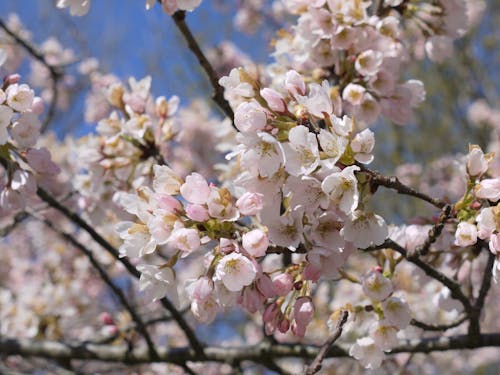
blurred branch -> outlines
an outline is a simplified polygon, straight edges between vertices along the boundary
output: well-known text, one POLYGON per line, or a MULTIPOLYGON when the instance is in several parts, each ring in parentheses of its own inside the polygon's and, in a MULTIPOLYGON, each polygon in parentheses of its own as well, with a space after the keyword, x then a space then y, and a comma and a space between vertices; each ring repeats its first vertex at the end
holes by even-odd
MULTIPOLYGON (((131 350, 125 346, 84 344, 80 343, 64 343, 55 341, 45 340, 15 339, 2 337, 0 341, 0 352, 6 355, 19 355, 27 357, 40 357, 48 359, 58 359, 93 360, 107 362, 118 362, 129 364, 151 363, 153 361, 146 348, 138 348, 131 350)), ((321 348, 314 345, 286 344, 275 344, 263 343, 258 345, 245 347, 206 347, 204 353, 200 354, 193 351, 191 347, 173 348, 162 347, 158 348, 159 359, 156 361, 182 365, 188 361, 201 362, 238 363, 246 360, 258 363, 275 359, 292 357, 314 359, 317 355, 321 348)), ((425 353, 463 349, 472 349, 484 347, 500 347, 500 333, 492 333, 490 334, 480 334, 478 342, 472 342, 469 335, 459 335, 448 337, 436 337, 401 341, 399 346, 395 347, 388 355, 398 353, 425 353)), ((333 345, 327 351, 324 358, 349 357, 346 350, 338 346, 333 345)))
POLYGON ((74 246, 82 252, 88 259, 106 285, 109 287, 116 296, 124 308, 128 311, 138 330, 144 338, 147 344, 149 352, 152 358, 157 358, 154 342, 152 340, 141 317, 139 316, 134 307, 131 306, 122 290, 115 285, 106 271, 102 266, 95 258, 91 250, 87 248, 70 234, 59 229, 50 221, 44 218, 34 217, 41 221, 49 228, 74 246))
MULTIPOLYGON (((59 203, 59 202, 46 191, 39 187, 37 190, 37 195, 50 206, 60 212, 68 219, 86 232, 100 245, 119 262, 136 278, 140 278, 140 273, 128 259, 120 256, 118 250, 116 249, 107 241, 103 237, 97 233, 95 229, 78 215, 59 203)), ((194 350, 199 354, 203 354, 203 347, 197 338, 194 332, 182 315, 168 299, 165 297, 159 300, 163 307, 167 309, 183 331, 188 339, 194 350)))
POLYGON ((43 53, 39 51, 28 41, 18 35, 8 27, 6 23, 0 18, 0 28, 4 30, 11 38, 28 52, 33 58, 37 60, 49 70, 51 81, 51 86, 52 96, 47 113, 41 128, 42 133, 46 131, 51 121, 55 114, 55 111, 58 98, 57 85, 63 74, 63 69, 59 66, 50 64, 46 59, 43 53))
POLYGON ((458 320, 450 324, 434 325, 427 324, 423 322, 413 319, 411 320, 410 324, 414 326, 422 329, 426 331, 445 331, 456 327, 460 325, 467 320, 468 320, 468 316, 466 315, 464 316, 458 320))
POLYGON ((226 115, 230 118, 234 125, 234 113, 228 101, 224 97, 224 89, 219 83, 219 77, 215 70, 204 54, 199 45, 185 21, 186 15, 185 11, 177 11, 172 17, 177 27, 182 34, 188 45, 188 47, 196 57, 200 65, 207 75, 214 91, 212 98, 214 101, 226 115))

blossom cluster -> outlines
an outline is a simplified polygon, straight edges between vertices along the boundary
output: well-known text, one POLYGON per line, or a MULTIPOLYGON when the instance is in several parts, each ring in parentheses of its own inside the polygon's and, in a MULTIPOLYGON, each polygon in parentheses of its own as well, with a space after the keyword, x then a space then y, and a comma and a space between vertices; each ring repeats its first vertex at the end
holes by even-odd
POLYGON ((500 177, 491 178, 487 175, 490 161, 494 158, 494 153, 484 154, 479 146, 471 145, 467 159, 467 172, 469 180, 465 194, 456 204, 457 215, 458 223, 455 234, 455 246, 464 247, 475 245, 479 240, 488 241, 489 250, 497 257, 493 269, 493 273, 496 280, 500 271, 499 255, 500 251, 500 177))
POLYGON ((45 148, 36 148, 37 139, 40 135, 41 123, 38 117, 43 111, 43 104, 40 98, 35 96, 34 91, 26 84, 20 84, 20 75, 10 75, 4 80, 3 85, 0 89, 0 153, 2 157, 2 164, 5 171, 0 182, 0 211, 3 215, 23 209, 36 194, 37 185, 49 187, 54 184, 54 178, 60 171, 59 167, 52 162, 50 152, 45 148))

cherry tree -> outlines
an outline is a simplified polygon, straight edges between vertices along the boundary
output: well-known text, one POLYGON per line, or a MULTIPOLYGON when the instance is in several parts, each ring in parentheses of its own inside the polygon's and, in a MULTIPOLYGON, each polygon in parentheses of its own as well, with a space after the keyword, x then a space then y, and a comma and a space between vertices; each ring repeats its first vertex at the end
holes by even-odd
MULTIPOLYGON (((479 23, 485 3, 477 0, 318 0, 242 1, 234 17, 235 26, 248 33, 267 27, 275 30, 271 63, 256 63, 228 40, 212 51, 201 47, 187 22, 202 0, 145 0, 145 8, 172 20, 214 91, 212 97, 181 104, 178 96, 155 96, 150 89, 155 76, 131 77, 125 82, 103 68, 95 57, 78 61, 76 53, 53 37, 37 46, 17 15, 0 20, 0 65, 3 81, 0 91, 0 347, 1 372, 87 373, 290 374, 341 373, 468 373, 499 361, 500 323, 495 303, 500 275, 500 205, 499 113, 490 97, 471 101, 469 120, 482 125, 488 141, 481 146, 473 143, 459 155, 444 154, 430 165, 400 163, 390 175, 372 168, 381 142, 380 122, 387 121, 397 129, 416 122, 415 109, 426 106, 425 84, 408 67, 420 64, 439 64, 455 55, 453 44, 479 23), (96 126, 87 136, 58 139, 51 131, 55 115, 68 113, 79 81, 91 84, 86 94, 85 120, 96 126), (425 218, 384 216, 388 198, 397 205, 405 205, 404 196, 422 205, 425 218), (17 74, 28 61, 29 79, 17 74)), ((53 11, 84 17, 93 8, 92 0, 57 0, 53 11)))

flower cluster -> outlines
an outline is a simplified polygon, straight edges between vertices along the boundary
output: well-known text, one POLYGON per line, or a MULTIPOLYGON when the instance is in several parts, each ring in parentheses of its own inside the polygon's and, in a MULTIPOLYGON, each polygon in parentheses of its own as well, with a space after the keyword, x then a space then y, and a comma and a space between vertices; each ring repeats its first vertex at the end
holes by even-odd
POLYGON ((3 85, 0 89, 0 153, 2 157, 2 163, 6 173, 0 182, 1 189, 0 196, 0 214, 5 215, 14 211, 23 209, 28 203, 27 198, 31 199, 36 195, 37 185, 50 186, 54 183, 54 176, 60 172, 59 167, 52 162, 50 152, 45 148, 36 148, 37 139, 40 135, 41 123, 37 116, 43 111, 43 105, 41 99, 35 96, 34 91, 26 84, 19 83, 20 75, 10 75, 4 80, 3 85))
POLYGON ((379 315, 379 320, 370 329, 370 336, 358 339, 350 349, 350 355, 358 359, 365 368, 376 369, 380 366, 384 356, 383 352, 390 352, 399 342, 397 335, 398 331, 405 329, 410 323, 411 317, 408 304, 403 300, 397 297, 391 296, 393 292, 393 286, 390 280, 383 275, 381 268, 375 268, 370 271, 363 277, 362 284, 364 294, 372 300, 374 304, 363 307, 367 310, 372 310, 379 315))
MULTIPOLYGON (((474 145, 470 145, 469 154, 467 160, 467 173, 469 178, 469 182, 465 193, 461 200, 456 203, 457 217, 459 221, 455 234, 455 245, 461 247, 473 246, 479 240, 488 241, 490 251, 498 258, 500 251, 500 206, 498 202, 500 201, 500 177, 492 178, 488 178, 489 163, 494 157, 494 153, 484 154, 480 147, 474 145)), ((499 262, 497 258, 494 266, 494 271, 495 279, 500 269, 499 262)))

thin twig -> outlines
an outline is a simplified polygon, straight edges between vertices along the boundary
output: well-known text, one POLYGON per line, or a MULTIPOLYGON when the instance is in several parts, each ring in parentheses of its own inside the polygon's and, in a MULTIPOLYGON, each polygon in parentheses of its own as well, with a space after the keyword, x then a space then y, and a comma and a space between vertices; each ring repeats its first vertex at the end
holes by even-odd
POLYGON ((449 324, 435 325, 426 324, 426 323, 413 319, 411 320, 410 324, 414 326, 422 329, 426 331, 441 331, 443 332, 450 329, 457 327, 467 320, 468 320, 468 316, 466 315, 454 322, 449 324))
POLYGON ((383 186, 395 190, 400 194, 412 196, 418 198, 427 202, 441 209, 443 209, 447 203, 443 200, 431 197, 426 194, 420 192, 400 182, 398 178, 394 176, 388 177, 385 176, 376 171, 371 170, 367 168, 361 163, 356 163, 360 170, 368 174, 372 185, 374 190, 379 186, 383 186))
POLYGON ((423 245, 418 247, 414 249, 414 251, 408 253, 408 258, 416 258, 427 255, 429 251, 431 246, 437 239, 441 234, 447 220, 450 216, 452 211, 452 206, 448 204, 444 206, 436 224, 429 230, 428 235, 423 245))
POLYGON ((341 335, 342 333, 343 327, 347 321, 348 317, 348 311, 344 310, 338 320, 335 330, 318 352, 314 360, 306 370, 306 375, 313 375, 317 373, 321 369, 323 360, 324 360, 325 356, 330 348, 341 335))
POLYGON ((220 78, 204 54, 199 45, 185 21, 186 15, 186 11, 177 11, 172 17, 177 27, 183 36, 187 43, 189 48, 196 57, 200 65, 207 75, 214 91, 212 98, 222 111, 230 118, 234 125, 234 113, 228 101, 224 97, 224 89, 218 82, 220 78))
POLYGON ((390 248, 401 254, 407 260, 415 265, 426 273, 426 275, 440 282, 450 289, 452 298, 459 300, 463 305, 467 313, 472 312, 472 306, 469 300, 462 290, 459 283, 453 280, 438 270, 434 268, 425 262, 418 258, 409 258, 407 250, 391 239, 387 239, 383 244, 365 249, 362 251, 372 251, 390 248))

